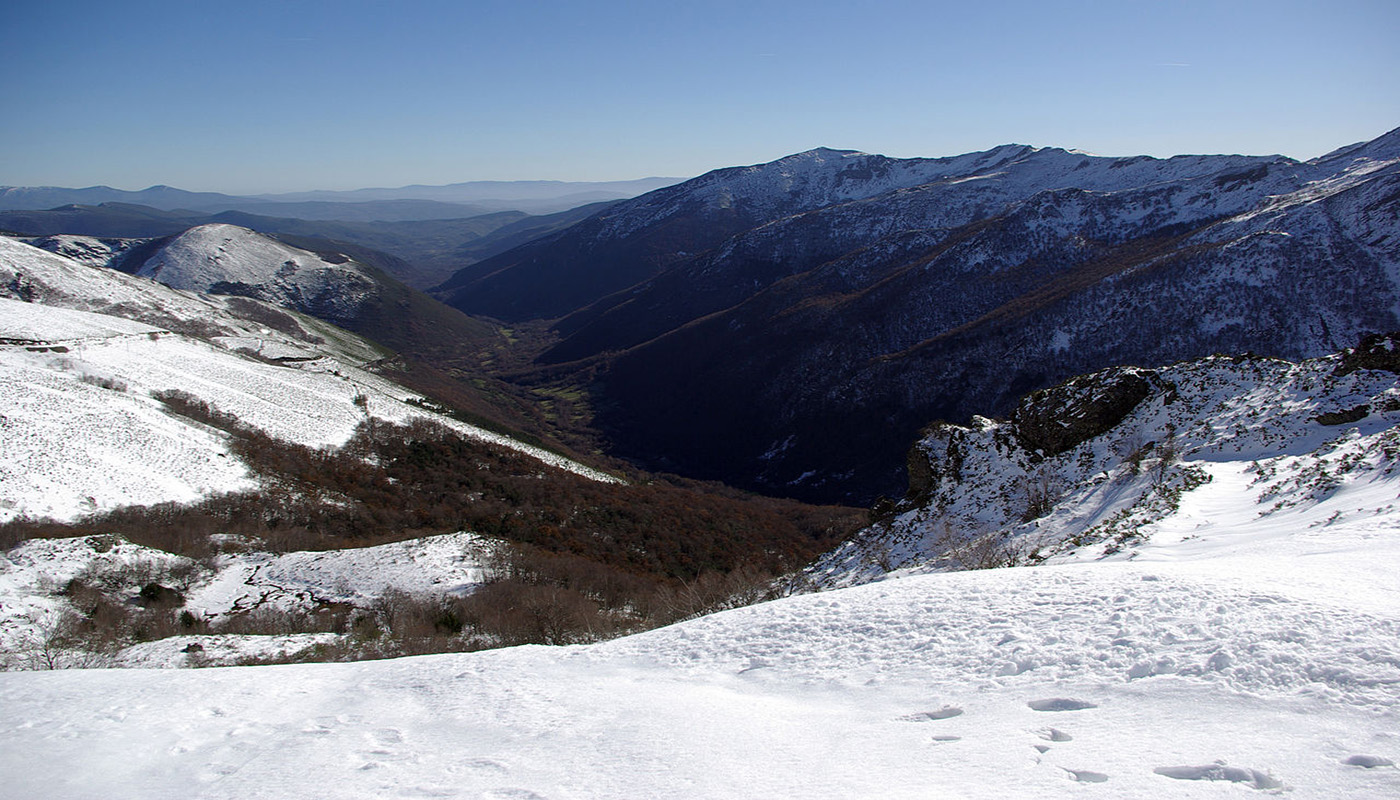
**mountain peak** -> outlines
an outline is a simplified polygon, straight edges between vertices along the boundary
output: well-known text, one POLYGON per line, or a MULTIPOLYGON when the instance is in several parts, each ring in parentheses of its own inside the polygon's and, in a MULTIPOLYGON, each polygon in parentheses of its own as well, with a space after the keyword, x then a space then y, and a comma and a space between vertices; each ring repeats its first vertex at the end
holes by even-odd
POLYGON ((1356 143, 1339 148, 1310 161, 1311 164, 1320 164, 1344 158, 1354 159, 1363 158, 1375 160, 1387 160, 1400 158, 1400 128, 1395 128, 1371 140, 1356 143))
POLYGON ((861 151, 849 149, 841 149, 825 147, 818 147, 789 156, 789 158, 842 158, 856 156, 869 155, 861 151))

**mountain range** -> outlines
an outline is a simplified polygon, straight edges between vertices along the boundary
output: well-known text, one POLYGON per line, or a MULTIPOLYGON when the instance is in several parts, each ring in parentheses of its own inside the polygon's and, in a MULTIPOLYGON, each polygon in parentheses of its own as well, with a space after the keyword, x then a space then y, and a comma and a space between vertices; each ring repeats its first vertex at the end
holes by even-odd
POLYGON ((176 225, 159 233, 0 238, 0 767, 14 796, 337 796, 838 797, 1213 797, 1250 790, 1323 797, 1395 797, 1400 639, 1400 332, 1400 131, 1311 160, 1237 156, 1114 159, 1013 145, 953 158, 902 160, 829 149, 715 173, 583 214, 464 268, 435 291, 455 310, 395 280, 371 247, 127 206, 73 217, 176 225), (638 469, 606 453, 783 494, 874 501, 868 513, 808 506, 638 469), (580 445, 571 458, 499 431, 521 415, 580 445))
MULTIPOLYGON (((533 215, 520 211, 483 212, 479 209, 454 208, 454 218, 394 220, 308 219, 291 216, 268 216, 240 211, 201 212, 171 211, 127 203, 107 202, 96 205, 70 205, 46 210, 0 211, 0 229, 24 236, 41 237, 66 234, 118 239, 168 237, 205 224, 232 224, 274 236, 298 247, 349 252, 419 290, 438 284, 465 266, 578 222, 605 207, 608 203, 594 203, 551 214, 533 215)), ((353 218, 351 204, 338 204, 334 214, 353 218)), ((284 204, 264 209, 289 214, 297 209, 284 204)))
POLYGON ((1093 369, 1246 351, 1291 358, 1320 356, 1400 323, 1400 130, 1305 162, 1278 156, 1101 157, 1060 149, 1009 145, 953 158, 901 159, 821 148, 757 166, 721 170, 614 205, 562 231, 466 267, 433 292, 462 311, 549 329, 528 379, 587 391, 614 451, 647 464, 773 493, 862 503, 903 492, 902 451, 933 420, 1008 413, 1023 394, 1093 369))
POLYGON ((69 205, 93 205, 115 203, 146 206, 163 210, 181 210, 211 213, 234 210, 272 216, 359 221, 453 219, 504 210, 552 213, 591 203, 623 199, 677 182, 676 178, 649 178, 627 181, 587 182, 545 181, 476 181, 434 186, 416 185, 403 187, 240 196, 211 192, 194 192, 162 185, 134 191, 101 186, 81 188, 0 186, 0 210, 40 210, 69 205))

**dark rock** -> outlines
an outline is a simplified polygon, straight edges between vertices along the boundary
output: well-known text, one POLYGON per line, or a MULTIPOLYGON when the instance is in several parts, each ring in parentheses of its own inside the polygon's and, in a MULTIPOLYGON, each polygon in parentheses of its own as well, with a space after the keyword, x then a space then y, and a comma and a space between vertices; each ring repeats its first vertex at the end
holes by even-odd
POLYGON ((1154 391, 1153 372, 1118 368, 1071 380, 1054 387, 1034 392, 1019 404, 1012 417, 1021 443, 1030 452, 1040 451, 1048 456, 1060 454, 1113 428, 1154 391))
POLYGON ((1384 334, 1374 334, 1364 337, 1357 347, 1346 352, 1336 371, 1336 375, 1345 375, 1360 369, 1380 370, 1400 374, 1400 331, 1384 334))
POLYGON ((182 593, 175 589, 154 582, 146 584, 140 591, 137 600, 138 604, 145 608, 173 608, 184 604, 184 597, 182 593))
POLYGON ((1353 408, 1334 412, 1323 412, 1312 418, 1318 423, 1325 426, 1333 426, 1347 424, 1361 420, 1370 414, 1372 408, 1366 403, 1353 408))

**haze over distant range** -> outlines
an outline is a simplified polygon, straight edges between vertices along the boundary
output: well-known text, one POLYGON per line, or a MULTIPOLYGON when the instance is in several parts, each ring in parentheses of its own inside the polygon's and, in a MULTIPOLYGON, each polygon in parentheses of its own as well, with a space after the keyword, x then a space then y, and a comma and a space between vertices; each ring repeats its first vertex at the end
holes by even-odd
POLYGON ((0 185, 141 188, 157 184, 240 194, 526 179, 589 181, 696 175, 720 166, 758 163, 816 146, 852 148, 899 157, 958 154, 1005 142, 1072 147, 1107 155, 1203 153, 1281 154, 1303 159, 1389 131, 1400 117, 1399 6, 1388 0, 1294 0, 1109 4, 1099 2, 959 4, 880 0, 858 6, 830 1, 711 2, 680 7, 616 2, 568 3, 327 2, 203 4, 142 0, 117 4, 77 1, 11 7, 0 35, 0 66, 10 78, 0 92, 7 123, 0 131, 0 185))

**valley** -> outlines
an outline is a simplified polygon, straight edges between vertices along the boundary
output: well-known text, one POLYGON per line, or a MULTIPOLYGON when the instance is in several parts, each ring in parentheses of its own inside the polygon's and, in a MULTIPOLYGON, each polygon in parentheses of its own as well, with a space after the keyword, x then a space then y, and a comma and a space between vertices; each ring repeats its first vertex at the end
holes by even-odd
MULTIPOLYGON (((255 218, 112 204, 3 212, 0 247, 0 734, 9 792, 83 797, 305 795, 333 776, 340 796, 868 796, 922 796, 936 784, 969 796, 1214 797, 1246 790, 1307 796, 1385 796, 1396 791, 1400 537, 1400 132, 1303 162, 1278 156, 1103 157, 1015 144, 943 159, 900 159, 822 148, 537 217, 519 208, 453 219, 255 218), (23 770, 34 759, 59 766, 60 776, 23 770)), ((346 204, 450 200, 363 197, 346 204)))

